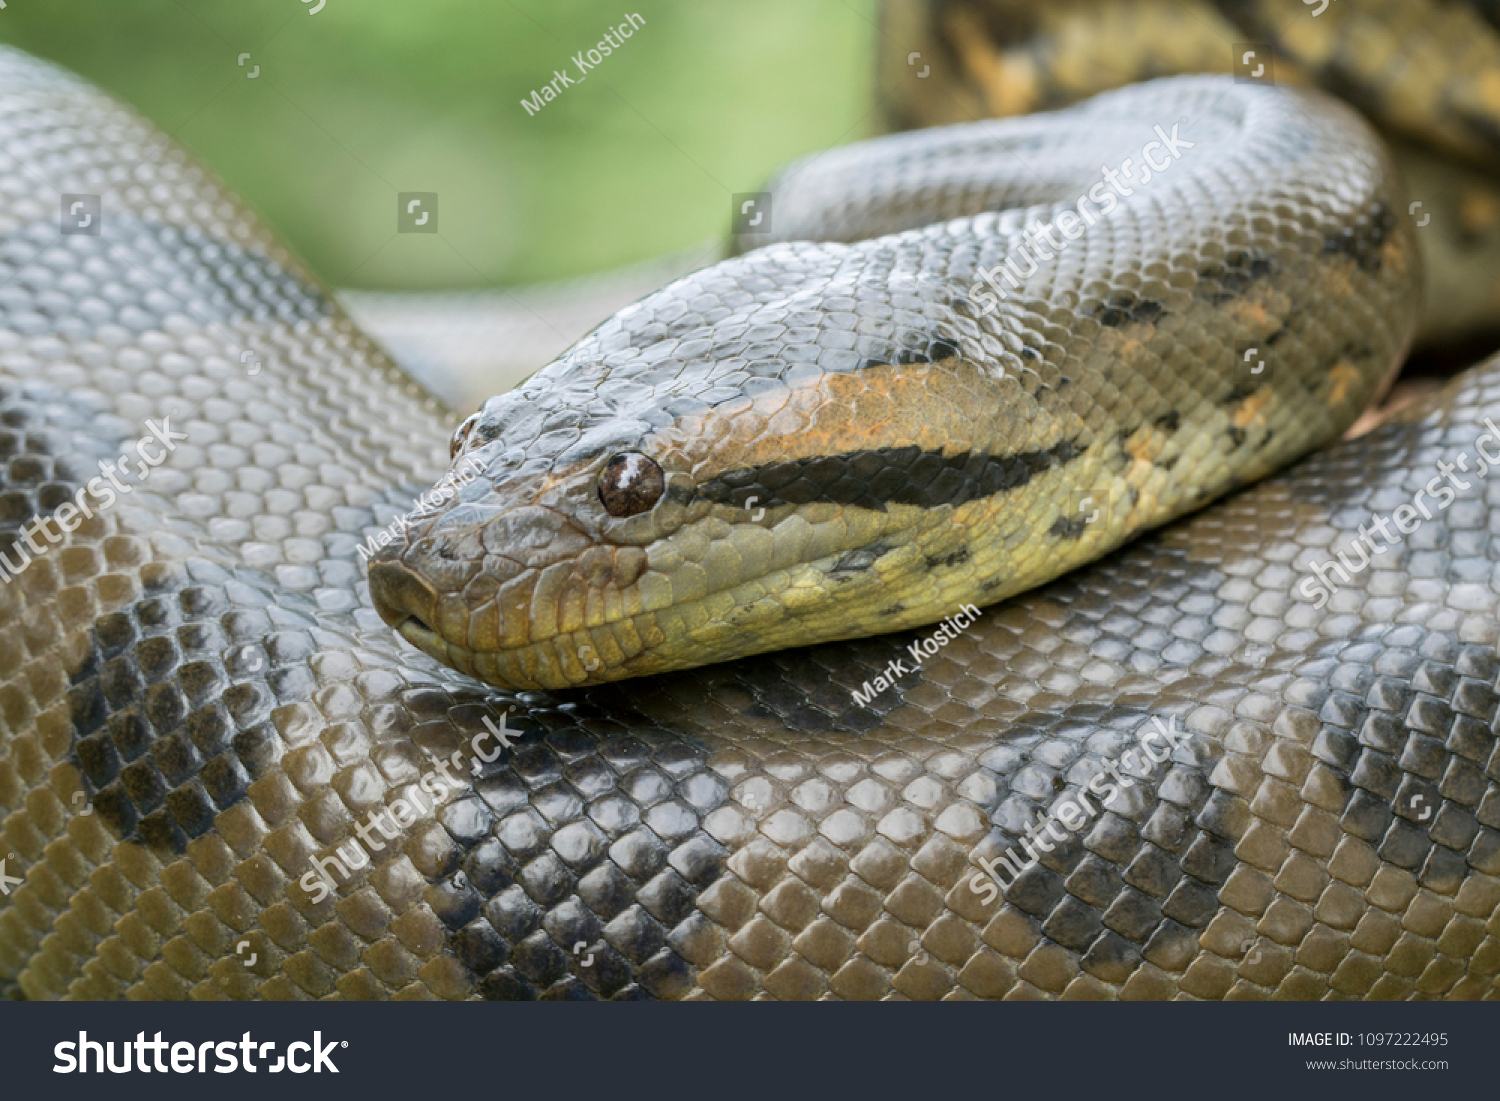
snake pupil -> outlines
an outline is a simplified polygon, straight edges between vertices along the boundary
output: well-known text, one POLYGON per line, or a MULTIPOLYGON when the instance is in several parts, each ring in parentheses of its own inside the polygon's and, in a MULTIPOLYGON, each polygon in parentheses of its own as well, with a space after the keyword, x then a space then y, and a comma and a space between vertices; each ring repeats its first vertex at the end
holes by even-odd
POLYGON ((646 511, 653 507, 661 497, 665 489, 665 476, 660 466, 650 458, 638 452, 630 452, 613 456, 606 464, 599 480, 599 497, 606 510, 613 517, 624 518, 646 511))

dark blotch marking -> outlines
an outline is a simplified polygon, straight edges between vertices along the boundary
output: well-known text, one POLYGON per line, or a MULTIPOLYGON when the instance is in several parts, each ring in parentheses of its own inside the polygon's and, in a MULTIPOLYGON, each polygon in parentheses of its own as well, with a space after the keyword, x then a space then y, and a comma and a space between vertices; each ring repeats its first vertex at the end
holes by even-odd
MULTIPOLYGON (((1080 538, 1088 524, 1084 517, 1074 518, 1064 515, 1059 515, 1049 529, 1049 534, 1060 539, 1074 540, 1080 538)), ((998 580, 986 584, 985 588, 991 588, 999 585, 998 580)))
MULTIPOLYGON (((435 814, 452 843, 427 878, 426 900, 447 931, 446 946, 473 976, 477 995, 488 1000, 630 1000, 681 997, 692 988, 694 969, 670 946, 691 927, 699 897, 721 877, 730 852, 701 830, 702 819, 727 802, 727 787, 716 782, 705 766, 709 752, 690 731, 664 729, 632 708, 628 697, 613 685, 573 696, 567 713, 546 704, 511 726, 527 735, 512 751, 483 768, 474 790, 435 814), (603 805, 591 819, 560 775, 605 787, 603 805), (665 800, 675 807, 664 820, 675 832, 668 843, 641 822, 642 804, 659 805, 665 800), (519 831, 510 817, 516 794, 543 807, 543 815, 519 831), (570 949, 580 941, 589 946, 590 965, 570 949)), ((492 705, 475 699, 471 717, 455 732, 466 743, 492 705)), ((829 693, 825 672, 807 669, 805 679, 829 693)), ((778 700, 794 706, 794 693, 783 692, 778 700)))
POLYGON ((1277 270, 1275 259, 1258 256, 1241 250, 1226 254, 1222 261, 1213 261, 1198 269, 1197 274, 1200 286, 1194 294, 1217 306, 1242 295, 1253 282, 1274 274, 1277 270))
POLYGON ((763 507, 824 502, 884 512, 891 504, 930 508, 967 503, 1028 484, 1035 475, 1068 462, 1082 452, 1070 440, 1047 449, 1001 456, 970 452, 950 456, 914 447, 861 450, 729 471, 698 486, 698 497, 717 503, 745 509, 751 496, 763 507))
POLYGON ((696 498, 692 487, 679 481, 668 483, 664 493, 665 499, 673 503, 684 505, 688 505, 696 498))
POLYGON ((895 348, 884 358, 868 357, 862 360, 857 370, 862 370, 886 367, 893 365, 907 365, 962 358, 961 350, 955 338, 939 336, 930 339, 923 349, 904 347, 895 348))
POLYGON ((1355 260, 1363 271, 1378 272, 1382 264, 1381 250, 1397 222, 1396 216, 1384 201, 1375 201, 1368 214, 1360 216, 1353 225, 1345 228, 1339 233, 1326 236, 1324 242, 1324 254, 1344 254, 1355 260))
POLYGON ((942 360, 961 358, 961 352, 956 342, 943 338, 937 338, 930 341, 924 351, 913 349, 901 349, 896 356, 896 364, 930 363, 942 360))
POLYGON ((845 553, 834 566, 831 572, 857 572, 869 569, 877 559, 896 548, 893 544, 876 543, 845 553))
POLYGON ((924 568, 929 571, 940 568, 950 568, 969 560, 971 556, 969 548, 962 548, 944 556, 929 556, 925 558, 924 568))
POLYGON ((1129 293, 1113 295, 1096 313, 1096 317, 1100 324, 1110 327, 1119 327, 1132 323, 1154 323, 1165 311, 1163 304, 1157 300, 1139 298, 1129 293))
POLYGON ((1178 410, 1172 410, 1156 419, 1153 423, 1155 427, 1165 432, 1175 432, 1180 428, 1181 418, 1178 410))

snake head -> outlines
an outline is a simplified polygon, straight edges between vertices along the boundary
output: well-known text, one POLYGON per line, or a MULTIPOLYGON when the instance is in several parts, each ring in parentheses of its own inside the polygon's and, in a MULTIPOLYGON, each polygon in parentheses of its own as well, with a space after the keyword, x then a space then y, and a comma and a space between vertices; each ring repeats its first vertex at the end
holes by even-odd
MULTIPOLYGON (((1070 457, 1063 439, 1032 440, 1045 418, 976 419, 973 409, 1011 402, 1029 414, 1035 404, 1001 371, 983 371, 963 356, 957 326, 966 324, 939 289, 875 279, 840 283, 819 271, 820 292, 843 303, 843 333, 787 277, 773 247, 688 277, 618 315, 515 391, 489 400, 455 432, 450 482, 467 464, 481 472, 450 499, 418 517, 370 562, 370 595, 383 618, 427 654, 489 683, 512 688, 560 688, 694 666, 766 650, 875 633, 939 619, 979 596, 967 522, 994 511, 996 496, 1070 457), (856 331, 900 293, 913 316, 912 332, 901 339, 856 331)), ((796 255, 837 262, 841 246, 803 246, 796 255)))

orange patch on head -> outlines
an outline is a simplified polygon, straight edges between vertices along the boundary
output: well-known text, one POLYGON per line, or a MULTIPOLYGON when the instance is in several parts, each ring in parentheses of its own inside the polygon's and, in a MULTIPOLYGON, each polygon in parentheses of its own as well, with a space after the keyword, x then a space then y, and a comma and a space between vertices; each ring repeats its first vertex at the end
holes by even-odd
POLYGON ((998 407, 1002 394, 997 381, 981 375, 978 371, 950 365, 910 364, 873 366, 849 373, 824 373, 751 398, 737 399, 708 411, 684 416, 661 436, 701 474, 712 475, 725 471, 885 447, 909 446, 954 455, 974 448, 975 408, 998 407))

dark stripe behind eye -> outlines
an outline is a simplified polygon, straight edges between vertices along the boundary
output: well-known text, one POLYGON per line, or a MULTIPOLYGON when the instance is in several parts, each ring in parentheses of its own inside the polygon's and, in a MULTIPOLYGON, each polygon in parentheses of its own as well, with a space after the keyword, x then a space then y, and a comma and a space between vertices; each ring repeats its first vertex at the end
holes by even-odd
POLYGON ((962 504, 1025 485, 1038 473, 1070 461, 1079 454, 1072 441, 1064 441, 1049 449, 1000 455, 972 451, 950 456, 914 447, 854 451, 730 471, 698 486, 698 497, 741 509, 824 502, 883 511, 892 504, 929 508, 962 504))

